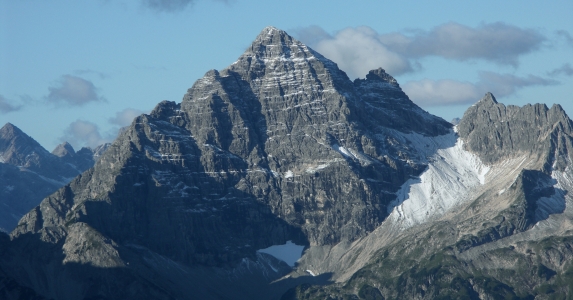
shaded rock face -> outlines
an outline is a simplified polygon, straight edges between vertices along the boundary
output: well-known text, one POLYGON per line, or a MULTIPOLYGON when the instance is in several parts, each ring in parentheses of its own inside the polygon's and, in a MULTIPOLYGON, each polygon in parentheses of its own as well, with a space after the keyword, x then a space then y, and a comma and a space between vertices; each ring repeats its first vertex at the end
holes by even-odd
MULTIPOLYGON (((0 299, 27 299, 40 300, 47 299, 37 294, 33 289, 22 285, 16 280, 13 277, 10 273, 11 269, 6 272, 1 266, 0 269, 0 299)), ((13 255, 10 250, 10 240, 8 235, 0 231, 0 255, 5 259, 12 259, 13 255)))
POLYGON ((467 110, 458 126, 459 135, 466 143, 468 150, 477 153, 484 162, 491 164, 507 158, 521 154, 530 154, 539 155, 543 163, 543 170, 550 173, 552 169, 563 171, 573 160, 573 124, 559 104, 549 108, 543 104, 527 105, 523 107, 507 106, 497 102, 494 96, 488 92, 484 98, 467 110))
MULTIPOLYGON (((84 148, 76 153, 69 143, 64 143, 58 146, 52 154, 46 150, 32 138, 10 123, 6 123, 0 130, 0 204, 0 230, 11 231, 17 224, 18 220, 35 206, 39 204, 41 200, 63 186, 76 176, 94 165, 95 151, 88 148, 84 148)), ((106 145, 102 145, 98 151, 105 150, 106 145)))
MULTIPOLYGON (((62 269, 48 267, 31 255, 21 265, 38 266, 32 271, 44 274, 62 274, 59 280, 77 273, 76 263, 109 268, 110 283, 120 270, 130 273, 143 267, 146 271, 134 275, 138 281, 168 273, 165 264, 150 265, 131 253, 139 251, 194 271, 158 288, 168 298, 176 294, 170 284, 185 286, 193 272, 204 267, 213 267, 228 271, 262 259, 255 250, 290 241, 306 245, 328 245, 356 240, 377 227, 388 215, 387 205, 395 198, 394 194, 407 179, 422 172, 426 166, 420 154, 404 140, 403 135, 434 136, 450 132, 451 124, 422 110, 410 101, 393 78, 381 69, 371 71, 364 80, 351 81, 335 64, 280 30, 271 27, 264 29, 243 55, 226 69, 209 71, 190 88, 180 104, 163 101, 149 114, 138 117, 101 156, 95 166, 50 196, 23 218, 12 234, 14 247, 30 247, 38 242, 58 254, 48 258, 49 265, 60 264, 62 269)), ((93 296, 116 297, 100 288, 88 288, 85 281, 67 286, 68 298, 93 296)), ((50 297, 59 296, 55 282, 40 284, 22 275, 19 279, 50 297)), ((68 147, 64 145, 55 152, 67 158, 68 147)), ((265 279, 271 281, 283 275, 275 273, 265 279)))

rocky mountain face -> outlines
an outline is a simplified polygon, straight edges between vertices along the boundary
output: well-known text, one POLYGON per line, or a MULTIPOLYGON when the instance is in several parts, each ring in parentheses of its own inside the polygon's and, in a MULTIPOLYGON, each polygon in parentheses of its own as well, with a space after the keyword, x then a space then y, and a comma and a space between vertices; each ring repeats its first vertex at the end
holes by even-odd
POLYGON ((463 119, 458 126, 460 135, 467 144, 467 149, 478 154, 485 163, 493 164, 521 154, 534 155, 540 155, 539 159, 545 165, 539 166, 543 171, 550 172, 555 169, 561 171, 565 170, 573 159, 573 154, 570 150, 572 146, 570 138, 573 133, 573 124, 559 104, 549 109, 543 104, 527 105, 523 107, 508 106, 498 103, 492 94, 487 94, 481 101, 468 109, 463 119))
POLYGON ((0 231, 10 232, 16 226, 19 219, 26 213, 36 206, 47 196, 66 184, 73 178, 92 166, 99 155, 107 146, 103 145, 94 150, 87 148, 83 148, 76 153, 69 143, 60 144, 52 154, 46 150, 32 138, 27 135, 14 125, 7 123, 0 130, 0 231))
MULTIPOLYGON (((55 299, 215 299, 350 299, 411 298, 520 296, 566 291, 572 240, 570 203, 573 184, 571 169, 572 122, 558 106, 505 107, 489 94, 468 110, 457 127, 426 112, 411 102, 394 79, 382 69, 372 70, 365 78, 352 81, 332 62, 279 29, 265 28, 240 58, 224 70, 210 70, 190 88, 181 103, 163 101, 148 115, 140 115, 109 147, 94 166, 51 195, 22 218, 10 238, 2 237, 4 253, 0 258, 0 291, 8 291, 55 299), (294 268, 275 248, 282 247, 294 253, 293 243, 306 248, 294 268)), ((84 157, 63 143, 52 154, 69 160, 84 157)))

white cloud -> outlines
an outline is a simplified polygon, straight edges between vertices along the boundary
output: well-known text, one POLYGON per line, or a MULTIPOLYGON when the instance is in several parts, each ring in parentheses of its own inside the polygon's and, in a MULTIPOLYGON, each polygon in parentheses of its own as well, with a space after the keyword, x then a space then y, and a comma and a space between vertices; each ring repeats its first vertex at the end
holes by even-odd
POLYGON ((130 125, 132 123, 133 119, 142 114, 146 112, 137 109, 131 108, 127 108, 117 113, 116 113, 115 117, 109 118, 108 121, 112 124, 118 125, 118 126, 122 127, 130 125))
POLYGON ((97 125, 91 122, 82 120, 76 120, 69 125, 66 129, 63 136, 59 139, 62 141, 66 141, 73 145, 74 148, 78 149, 82 146, 87 146, 92 148, 92 149, 104 143, 111 142, 113 138, 109 137, 104 137, 100 134, 99 129, 97 125))
POLYGON ((340 68, 349 74, 350 78, 364 77, 369 71, 380 67, 384 68, 388 73, 395 75, 399 75, 413 70, 408 60, 398 54, 387 49, 385 45, 381 43, 376 32, 370 28, 364 26, 362 27, 345 29, 339 32, 334 36, 327 36, 316 27, 312 27, 308 30, 299 30, 299 35, 308 41, 311 41, 310 46, 326 57, 337 63, 340 68))
POLYGON ((1 95, 0 96, 0 113, 7 113, 19 110, 24 106, 15 104, 10 100, 1 95))
POLYGON ((483 60, 503 65, 519 66, 519 57, 539 49, 547 38, 537 31, 530 29, 525 29, 503 23, 486 23, 474 28, 456 23, 449 23, 438 26, 429 31, 417 30, 412 30, 407 33, 397 33, 379 34, 374 29, 365 26, 353 28, 346 28, 332 36, 318 26, 307 27, 294 31, 299 39, 338 64, 340 68, 348 73, 350 77, 362 77, 370 70, 382 67, 394 76, 413 71, 421 67, 417 60, 425 57, 436 56, 458 61, 483 60))
POLYGON ((443 105, 469 103, 475 102, 482 94, 477 86, 468 82, 462 82, 454 80, 435 80, 425 79, 420 81, 412 81, 402 85, 404 91, 413 101, 422 106, 443 105))
POLYGON ((418 81, 406 82, 402 87, 406 94, 415 102, 421 106, 445 105, 456 104, 467 104, 477 102, 486 92, 490 92, 499 98, 509 96, 517 92, 519 89, 530 86, 544 86, 556 84, 559 82, 541 77, 530 75, 526 77, 521 77, 510 74, 501 74, 490 72, 479 72, 480 80, 476 83, 464 82, 446 79, 444 80, 434 80, 426 79, 418 81))
POLYGON ((91 81, 72 75, 63 75, 57 86, 49 87, 49 95, 46 97, 49 102, 60 105, 64 104, 76 106, 81 106, 91 102, 105 101, 105 99, 97 94, 97 89, 91 81))
POLYGON ((500 74, 492 72, 480 72, 480 80, 477 85, 483 90, 486 90, 491 92, 498 97, 505 97, 514 94, 519 89, 530 86, 545 86, 558 84, 557 81, 532 75, 528 75, 527 77, 521 77, 510 74, 500 74))
POLYGON ((462 61, 474 59, 481 59, 495 63, 516 66, 520 56, 539 49, 547 38, 540 33, 531 29, 525 29, 499 22, 486 24, 473 28, 452 22, 435 27, 430 31, 418 31, 411 35, 396 33, 381 35, 380 40, 391 50, 412 58, 419 58, 429 56, 439 56, 444 58, 462 61))

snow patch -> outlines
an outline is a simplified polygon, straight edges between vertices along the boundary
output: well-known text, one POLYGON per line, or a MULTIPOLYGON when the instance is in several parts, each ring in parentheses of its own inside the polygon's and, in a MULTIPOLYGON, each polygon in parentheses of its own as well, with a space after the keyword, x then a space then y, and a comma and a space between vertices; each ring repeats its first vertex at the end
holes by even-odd
POLYGON ((352 149, 348 149, 344 147, 337 144, 332 144, 332 149, 338 152, 344 156, 345 157, 355 160, 357 160, 364 164, 368 164, 372 162, 371 161, 367 156, 360 152, 352 149))
POLYGON ((274 245, 264 249, 257 250, 257 252, 265 253, 270 255, 278 259, 283 261, 289 265, 289 266, 294 267, 295 263, 299 260, 302 255, 302 253, 304 246, 294 244, 293 242, 289 240, 283 245, 274 245))
POLYGON ((328 167, 330 165, 328 164, 321 164, 319 165, 307 168, 306 171, 308 173, 315 173, 315 172, 323 169, 328 167))
POLYGON ((294 177, 294 173, 290 170, 288 170, 285 174, 285 178, 290 178, 294 177))
MULTIPOLYGON (((347 157, 355 157, 344 147, 338 147, 338 151, 342 154, 347 157)), ((338 146, 337 144, 336 146, 338 146)))
POLYGON ((551 175, 552 179, 554 179, 554 183, 553 187, 556 193, 548 197, 542 197, 537 200, 537 208, 535 212, 536 220, 543 220, 548 218, 552 214, 561 213, 565 210, 566 206, 565 196, 566 196, 568 188, 573 185, 573 178, 570 166, 564 172, 558 171, 553 171, 551 175))
POLYGON ((490 168, 482 163, 477 156, 463 149, 463 141, 457 137, 454 131, 449 134, 433 138, 413 135, 405 135, 414 147, 424 149, 430 154, 434 148, 433 154, 428 157, 429 164, 427 168, 419 177, 408 180, 397 193, 397 197, 389 207, 389 219, 403 229, 422 223, 431 218, 440 216, 453 207, 469 199, 472 190, 478 186, 485 183, 485 176, 490 168))

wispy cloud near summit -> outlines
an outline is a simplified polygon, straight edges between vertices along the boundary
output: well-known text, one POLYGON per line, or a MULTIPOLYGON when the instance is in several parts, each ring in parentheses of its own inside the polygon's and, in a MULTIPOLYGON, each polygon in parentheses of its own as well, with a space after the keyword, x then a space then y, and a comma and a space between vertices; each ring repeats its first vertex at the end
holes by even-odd
POLYGON ((532 86, 545 86, 557 84, 559 82, 532 75, 521 77, 510 74, 500 74, 492 72, 487 72, 481 71, 479 75, 480 80, 476 83, 465 82, 461 81, 447 79, 441 80, 436 80, 426 79, 418 81, 411 81, 406 83, 402 87, 408 96, 419 105, 426 106, 430 106, 460 104, 468 104, 476 102, 481 96, 487 92, 491 92, 498 97, 503 97, 513 95, 520 89, 532 86))
POLYGON ((298 38, 334 61, 352 77, 362 77, 371 69, 382 67, 394 75, 399 75, 409 72, 415 71, 419 59, 434 56, 457 61, 483 60, 497 64, 517 67, 521 56, 540 49, 547 38, 538 31, 531 29, 525 29, 499 22, 483 24, 474 28, 452 22, 440 25, 428 31, 420 30, 411 30, 405 33, 398 32, 385 34, 381 34, 366 26, 343 29, 332 36, 318 26, 313 26, 300 29, 296 31, 298 38))
POLYGON ((128 108, 116 113, 115 117, 110 118, 108 119, 109 123, 122 127, 130 125, 134 119, 145 112, 141 110, 132 108, 128 108))
POLYGON ((389 49, 380 39, 380 35, 370 27, 363 26, 355 28, 347 28, 340 31, 333 36, 329 34, 321 28, 316 26, 301 29, 296 32, 299 39, 338 64, 341 69, 348 73, 350 78, 364 77, 368 71, 382 66, 385 70, 394 75, 400 75, 414 70, 410 61, 405 57, 389 49))
POLYGON ((76 120, 69 125, 65 130, 64 135, 60 137, 60 141, 66 141, 73 145, 75 149, 79 147, 85 145, 89 147, 94 148, 104 143, 113 141, 113 137, 109 136, 103 138, 99 131, 99 127, 94 123, 88 121, 82 120, 76 120))

